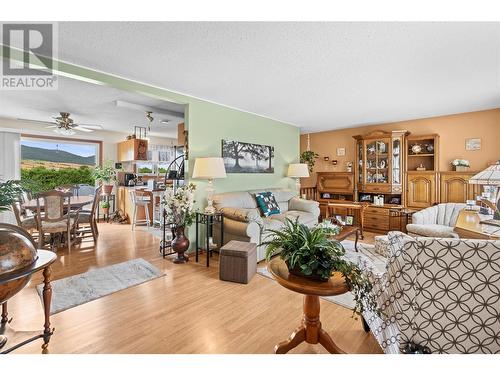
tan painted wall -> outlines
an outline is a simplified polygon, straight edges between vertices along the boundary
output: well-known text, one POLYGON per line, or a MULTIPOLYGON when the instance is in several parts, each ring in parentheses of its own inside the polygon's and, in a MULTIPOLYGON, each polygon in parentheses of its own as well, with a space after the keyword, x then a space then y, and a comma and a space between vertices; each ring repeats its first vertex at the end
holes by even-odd
MULTIPOLYGON (((314 133, 310 133, 310 149, 320 154, 313 171, 346 171, 346 162, 355 160, 354 151, 355 144, 352 136, 369 133, 374 130, 407 130, 415 135, 436 133, 440 135, 439 171, 451 171, 450 162, 456 158, 468 159, 471 164, 471 171, 483 170, 490 163, 500 159, 500 108, 496 109, 421 119, 353 128, 331 131, 314 133), (465 151, 465 138, 482 138, 481 151, 465 151), (336 156, 336 148, 346 148, 346 156, 336 156), (332 166, 332 160, 338 160, 338 166, 332 166), (330 162, 323 161, 323 156, 329 156, 330 162)), ((316 177, 314 172, 310 178, 302 180, 302 187, 315 186, 316 177)), ((301 135, 301 141, 300 148, 301 152, 307 149, 307 135, 301 135)))

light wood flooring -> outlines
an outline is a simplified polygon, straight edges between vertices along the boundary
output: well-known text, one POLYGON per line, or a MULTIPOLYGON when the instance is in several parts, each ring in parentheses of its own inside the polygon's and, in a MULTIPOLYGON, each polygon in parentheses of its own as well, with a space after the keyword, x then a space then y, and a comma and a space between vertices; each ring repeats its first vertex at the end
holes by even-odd
MULTIPOLYGON (((256 275, 248 285, 219 281, 218 276, 218 255, 214 255, 209 268, 205 267, 205 257, 198 263, 194 263, 194 255, 189 263, 177 266, 169 259, 162 259, 158 252, 159 240, 149 232, 138 230, 133 232, 129 225, 99 224, 100 234, 97 244, 87 240, 69 252, 59 249, 57 262, 53 267, 53 279, 59 279, 97 268, 137 258, 143 258, 165 272, 165 276, 56 314, 51 317, 52 325, 56 329, 49 346, 48 353, 273 353, 274 345, 287 338, 300 322, 302 311, 302 296, 285 289, 270 279, 256 275)), ((351 318, 351 311, 332 303, 321 300, 321 318, 323 326, 339 346, 349 353, 381 353, 379 347, 372 335, 364 332, 360 321, 351 318)), ((24 290, 9 301, 9 316, 13 318, 12 325, 17 330, 32 330, 42 328, 43 316, 40 300, 34 288, 41 280, 41 275, 36 275, 24 290)), ((303 343, 289 353, 327 353, 321 346, 303 343)), ((41 353, 41 341, 35 341, 14 353, 41 353)), ((366 233, 365 241, 372 242, 374 234, 366 233)))

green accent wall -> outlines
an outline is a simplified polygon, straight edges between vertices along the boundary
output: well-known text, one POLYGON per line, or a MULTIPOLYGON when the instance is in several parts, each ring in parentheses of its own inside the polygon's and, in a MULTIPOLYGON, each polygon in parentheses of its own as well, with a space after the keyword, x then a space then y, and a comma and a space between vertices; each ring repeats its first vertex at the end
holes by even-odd
MULTIPOLYGON (((274 146, 275 157, 274 164, 275 172, 271 174, 228 174, 227 178, 213 181, 216 192, 222 192, 277 187, 294 187, 294 181, 284 176, 289 163, 298 162, 299 154, 300 131, 298 127, 257 115, 241 111, 146 84, 76 65, 60 61, 55 61, 56 72, 59 75, 100 85, 104 85, 141 94, 158 99, 162 99, 187 105, 186 110, 185 123, 189 133, 188 137, 189 147, 189 163, 188 170, 192 171, 195 157, 221 156, 221 140, 226 139, 274 146)), ((206 205, 205 191, 206 182, 201 180, 192 180, 197 186, 197 205, 200 209, 206 205)), ((23 59, 22 51, 11 49, 11 58, 19 61, 23 59)), ((6 46, 1 46, 0 51, 0 57, 4 55, 6 46)))

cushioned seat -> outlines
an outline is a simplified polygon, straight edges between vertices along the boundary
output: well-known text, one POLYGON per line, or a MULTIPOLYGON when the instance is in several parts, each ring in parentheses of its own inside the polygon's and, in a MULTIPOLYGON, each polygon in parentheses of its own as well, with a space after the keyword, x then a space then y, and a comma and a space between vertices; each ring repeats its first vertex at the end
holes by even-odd
POLYGON ((287 218, 294 221, 298 218, 299 223, 307 225, 313 225, 317 223, 317 216, 314 214, 309 212, 293 210, 291 210, 281 214, 275 214, 268 217, 274 220, 277 220, 284 223, 287 218))
MULTIPOLYGON (((263 229, 266 230, 277 230, 281 229, 284 225, 284 223, 283 222, 279 220, 275 220, 274 217, 270 217, 266 218, 263 218, 263 229)), ((275 216, 279 216, 277 215, 272 215, 275 216)))
MULTIPOLYGON (((48 233, 53 232, 64 232, 67 228, 68 223, 67 220, 63 220, 59 221, 52 222, 48 221, 42 221, 42 227, 43 231, 48 233)), ((71 229, 74 225, 75 220, 72 217, 70 220, 70 227, 71 229)))
POLYGON ((28 230, 37 228, 35 217, 25 217, 27 218, 22 218, 20 224, 22 228, 28 230))
POLYGON ((458 235, 454 231, 454 227, 444 225, 436 224, 408 224, 407 229, 408 233, 413 234, 411 233, 417 234, 420 236, 428 237, 447 238, 458 238, 458 235))

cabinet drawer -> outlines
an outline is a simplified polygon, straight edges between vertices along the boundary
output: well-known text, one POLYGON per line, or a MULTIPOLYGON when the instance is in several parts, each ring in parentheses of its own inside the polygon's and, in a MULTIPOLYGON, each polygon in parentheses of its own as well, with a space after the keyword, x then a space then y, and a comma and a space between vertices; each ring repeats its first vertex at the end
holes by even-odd
POLYGON ((362 192, 371 193, 391 193, 392 190, 392 186, 390 185, 385 186, 379 185, 374 185, 365 184, 362 188, 362 192))
POLYGON ((369 207, 367 207, 364 212, 365 214, 365 218, 369 216, 377 215, 380 216, 389 216, 389 210, 384 208, 380 208, 371 206, 369 207))
POLYGON ((377 217, 379 218, 371 219, 371 218, 367 220, 365 217, 364 228, 367 229, 374 229, 378 230, 387 231, 389 230, 389 218, 385 218, 377 217))

